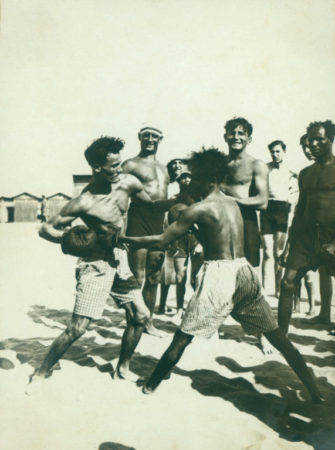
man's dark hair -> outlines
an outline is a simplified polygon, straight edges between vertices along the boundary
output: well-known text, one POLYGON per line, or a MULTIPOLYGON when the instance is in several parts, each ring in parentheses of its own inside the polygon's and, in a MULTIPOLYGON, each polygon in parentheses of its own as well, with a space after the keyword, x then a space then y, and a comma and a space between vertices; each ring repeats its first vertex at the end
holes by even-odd
POLYGON ((191 173, 195 169, 198 175, 200 175, 201 179, 211 182, 221 183, 225 177, 227 172, 228 162, 228 157, 223 153, 216 148, 212 147, 208 149, 202 146, 202 150, 198 152, 193 152, 189 161, 189 165, 191 169, 191 173))
POLYGON ((268 145, 268 149, 271 151, 276 145, 280 145, 285 152, 286 150, 286 146, 284 142, 280 140, 276 140, 272 142, 268 145))
POLYGON ((306 134, 302 135, 299 142, 300 144, 303 148, 308 147, 308 136, 309 135, 306 134))
POLYGON ((252 125, 245 119, 241 117, 235 117, 232 119, 227 121, 224 126, 226 134, 230 131, 235 129, 239 125, 243 127, 243 129, 247 132, 248 136, 252 136, 253 129, 252 125))
POLYGON ((335 125, 331 120, 327 120, 325 121, 321 121, 311 122, 307 128, 307 135, 313 128, 318 127, 323 127, 325 130, 326 135, 330 140, 332 142, 334 141, 335 135, 335 125))
POLYGON ((88 257, 98 250, 103 251, 100 247, 96 233, 92 230, 83 225, 78 225, 68 230, 63 234, 61 242, 61 248, 64 254, 69 254, 73 256, 80 257, 88 257))
POLYGON ((91 167, 95 164, 103 165, 106 161, 107 155, 110 153, 117 154, 124 148, 125 141, 121 139, 112 137, 103 136, 93 142, 84 152, 86 160, 91 167))
POLYGON ((183 165, 184 164, 186 165, 188 164, 188 160, 186 159, 179 158, 175 158, 171 160, 167 163, 167 169, 171 182, 175 181, 175 175, 172 167, 175 161, 181 161, 183 165))

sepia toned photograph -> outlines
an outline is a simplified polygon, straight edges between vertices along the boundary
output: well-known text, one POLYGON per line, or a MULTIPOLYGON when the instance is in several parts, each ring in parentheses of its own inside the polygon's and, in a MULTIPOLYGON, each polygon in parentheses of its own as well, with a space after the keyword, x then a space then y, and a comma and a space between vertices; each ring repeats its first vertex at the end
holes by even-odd
POLYGON ((335 442, 335 0, 0 0, 0 276, 0 447, 4 450, 334 450, 335 442))

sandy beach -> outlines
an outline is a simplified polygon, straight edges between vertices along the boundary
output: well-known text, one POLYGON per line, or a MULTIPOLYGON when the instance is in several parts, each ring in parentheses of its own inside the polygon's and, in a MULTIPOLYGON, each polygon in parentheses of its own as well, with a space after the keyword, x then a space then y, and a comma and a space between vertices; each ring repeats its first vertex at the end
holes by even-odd
MULTIPOLYGON (((255 344, 255 339, 245 335, 240 326, 231 318, 225 323, 223 339, 215 336, 208 341, 196 338, 170 376, 152 396, 145 396, 135 384, 123 381, 113 381, 109 373, 117 361, 125 320, 123 311, 108 305, 102 319, 93 323, 88 332, 70 348, 51 377, 35 387, 31 395, 25 395, 29 376, 40 364, 50 343, 64 329, 72 311, 75 289, 75 258, 63 255, 58 247, 40 239, 37 234, 37 224, 0 224, 0 283, 1 295, 0 318, 0 389, 2 398, 0 448, 4 450, 102 450, 115 449, 158 450, 230 450, 307 449, 332 450, 335 446, 335 338, 328 335, 328 328, 304 323, 307 302, 302 303, 301 313, 294 315, 290 329, 290 337, 314 372, 321 391, 327 400, 325 405, 317 406, 310 403, 308 393, 278 352, 264 356, 255 344)), ((177 326, 173 316, 155 316, 155 325, 170 335, 162 340, 144 334, 132 359, 131 370, 142 377, 147 377, 168 345, 177 326)), ((170 291, 169 305, 175 304, 173 287, 170 291)), ((270 298, 271 305, 276 312, 276 299, 270 298)))

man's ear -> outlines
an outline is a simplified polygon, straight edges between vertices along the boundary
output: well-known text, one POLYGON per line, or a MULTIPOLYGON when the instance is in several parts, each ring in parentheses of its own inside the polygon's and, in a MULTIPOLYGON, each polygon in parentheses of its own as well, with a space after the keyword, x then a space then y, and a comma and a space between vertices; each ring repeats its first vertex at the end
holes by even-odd
POLYGON ((160 136, 159 141, 160 143, 163 139, 163 136, 160 136))
POLYGON ((226 143, 227 141, 227 136, 226 132, 223 136, 225 141, 226 143))
POLYGON ((100 173, 101 171, 101 166, 98 164, 93 164, 92 168, 95 173, 100 173))
POLYGON ((141 142, 141 133, 138 133, 138 138, 141 142))
POLYGON ((250 144, 252 140, 252 136, 249 136, 248 139, 248 144, 250 144))

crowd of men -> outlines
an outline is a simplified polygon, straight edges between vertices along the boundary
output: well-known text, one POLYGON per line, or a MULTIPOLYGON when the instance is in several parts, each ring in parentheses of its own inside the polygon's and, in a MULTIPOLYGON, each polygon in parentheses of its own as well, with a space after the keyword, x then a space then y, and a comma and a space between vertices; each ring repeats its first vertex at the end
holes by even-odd
POLYGON ((177 311, 181 323, 171 343, 142 389, 145 394, 152 393, 177 362, 194 336, 210 337, 215 334, 229 314, 242 325, 246 333, 256 335, 263 347, 263 336, 280 351, 308 390, 313 401, 319 403, 324 400, 301 355, 287 337, 293 306, 299 309, 300 283, 304 278, 309 302, 309 316, 314 314, 314 289, 310 271, 319 269, 321 305, 320 314, 310 320, 315 323, 330 324, 332 289, 331 275, 335 275, 335 158, 331 150, 335 135, 335 125, 330 120, 310 123, 300 142, 305 155, 312 162, 297 175, 285 163, 286 144, 278 139, 268 145, 272 161, 267 164, 246 152, 252 137, 253 127, 245 118, 235 118, 226 122, 224 139, 228 147, 228 153, 212 148, 193 152, 188 159, 174 159, 166 166, 155 158, 164 133, 152 124, 143 125, 138 134, 140 149, 139 154, 122 163, 120 154, 125 142, 118 138, 100 137, 85 150, 85 157, 92 170, 92 179, 79 196, 69 201, 61 211, 41 226, 40 237, 61 245, 64 253, 79 257, 76 272, 77 283, 75 304, 71 321, 66 329, 51 345, 41 366, 33 374, 30 381, 48 377, 53 367, 76 339, 83 335, 92 320, 100 318, 110 294, 120 307, 125 308, 127 324, 123 335, 118 363, 113 378, 137 380, 128 367, 143 330, 158 337, 166 336, 153 325, 158 286, 161 282, 161 297, 158 313, 165 314, 167 293, 172 280, 166 274, 175 268, 177 311), (278 320, 266 300, 265 290, 269 290, 272 267, 274 271, 275 295, 278 299, 278 320), (194 293, 184 311, 184 300, 188 261, 192 262, 191 281, 194 293), (169 196, 168 189, 175 181, 178 187, 175 195, 169 196), (78 217, 86 224, 70 227, 78 217), (259 271, 261 261, 262 282, 259 271))

